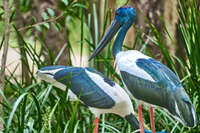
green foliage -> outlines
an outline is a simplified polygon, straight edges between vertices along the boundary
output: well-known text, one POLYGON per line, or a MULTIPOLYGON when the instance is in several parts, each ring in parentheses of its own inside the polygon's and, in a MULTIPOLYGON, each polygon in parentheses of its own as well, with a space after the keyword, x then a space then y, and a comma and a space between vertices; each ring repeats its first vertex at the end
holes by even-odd
MULTIPOLYGON (((62 132, 73 133, 92 133, 94 116, 87 108, 77 101, 69 101, 67 94, 69 87, 68 85, 65 92, 43 81, 38 81, 33 68, 28 63, 26 57, 22 57, 24 63, 28 69, 28 73, 32 82, 28 85, 24 79, 25 74, 20 78, 13 74, 15 71, 9 73, 6 77, 6 86, 4 92, 0 90, 0 95, 3 99, 1 113, 2 117, 1 118, 4 128, 4 132, 15 133, 26 133, 30 132, 37 133, 58 133, 62 132)), ((68 47, 68 55, 76 54, 81 56, 81 61, 84 54, 83 50, 87 48, 87 52, 92 53, 97 45, 99 38, 103 36, 98 34, 98 21, 96 5, 89 5, 88 1, 76 0, 60 0, 57 7, 62 11, 64 20, 69 17, 69 21, 64 21, 58 20, 51 22, 45 22, 33 27, 30 27, 27 31, 31 28, 35 28, 44 34, 44 38, 42 41, 36 34, 34 37, 34 41, 30 43, 25 38, 14 25, 15 33, 20 39, 24 45, 20 48, 25 50, 26 55, 32 60, 37 69, 49 65, 56 65, 58 60, 66 47, 68 47), (69 25, 67 39, 67 44, 63 46, 57 55, 53 55, 51 50, 44 44, 45 33, 49 28, 50 23, 54 25, 58 31, 61 31, 67 23, 69 25), (93 11, 86 16, 85 13, 89 6, 93 6, 93 11), (50 60, 44 60, 42 55, 47 49, 47 54, 50 60), (80 33, 74 35, 73 30, 80 33), (92 35, 92 26, 94 29, 94 35, 92 35), (78 41, 74 41, 75 35, 78 41), (75 53, 72 49, 78 49, 75 53), (92 24, 92 19, 94 23, 94 27, 92 24), (75 46, 75 42, 79 44, 75 46)), ((198 114, 200 114, 200 109, 199 105, 200 97, 200 83, 199 85, 200 77, 200 51, 200 37, 200 27, 199 23, 200 17, 200 13, 197 8, 195 0, 188 0, 184 4, 180 3, 178 13, 180 22, 178 26, 184 48, 185 57, 182 57, 181 54, 177 54, 177 56, 171 55, 162 36, 169 35, 166 26, 161 34, 147 19, 152 36, 145 40, 145 35, 141 33, 140 29, 135 28, 136 34, 135 41, 131 47, 124 46, 124 50, 131 49, 136 49, 148 54, 146 47, 151 40, 161 49, 162 55, 161 61, 166 63, 175 73, 181 75, 180 78, 186 90, 194 104, 198 114), (181 67, 177 70, 177 63, 181 67)), ((193 129, 186 128, 181 124, 175 120, 167 113, 161 109, 156 109, 155 114, 156 131, 166 130, 172 133, 188 132, 200 132, 200 125, 193 129)), ((110 44, 106 50, 94 60, 90 62, 90 66, 95 68, 102 72, 111 79, 117 81, 122 87, 122 83, 120 77, 116 72, 113 59, 111 55, 111 48, 110 44)), ((122 118, 113 114, 103 114, 101 117, 100 132, 104 133, 108 132, 115 133, 131 133, 133 131, 129 124, 122 118)), ((54 9, 47 8, 42 15, 44 21, 56 17, 54 9)), ((106 28, 111 22, 111 11, 104 10, 104 24, 103 35, 105 32, 106 28)), ((27 12, 32 9, 30 1, 20 0, 20 10, 23 12, 27 12)), ((150 128, 149 115, 145 107, 144 117, 147 128, 150 128)), ((4 40, 3 37, 0 42, 0 50, 4 40)), ((133 101, 134 109, 136 111, 136 106, 133 101)), ((70 66, 72 61, 70 57, 69 62, 70 66)), ((34 23, 38 23, 36 19, 34 23)), ((174 42, 172 39, 168 41, 174 42)))
MULTIPOLYGON (((66 47, 66 45, 63 46, 60 51, 57 55, 53 55, 51 50, 44 44, 44 40, 40 40, 38 36, 34 36, 34 42, 29 43, 24 35, 13 25, 16 34, 23 44, 23 47, 18 47, 26 52, 24 53, 28 56, 23 58, 23 64, 28 68, 28 73, 32 82, 28 85, 24 79, 23 81, 25 75, 19 78, 14 74, 15 71, 9 73, 6 77, 6 86, 4 92, 0 91, 0 94, 3 98, 2 108, 1 112, 2 116, 2 120, 4 128, 4 132, 14 133, 19 132, 19 133, 28 132, 45 132, 53 132, 61 133, 59 132, 78 133, 92 133, 93 127, 93 121, 94 117, 92 113, 85 107, 77 101, 78 102, 73 102, 69 101, 67 97, 67 93, 68 87, 66 88, 66 92, 63 92, 57 88, 53 87, 45 82, 39 82, 36 77, 34 69, 29 65, 27 61, 27 57, 32 59, 34 65, 39 69, 50 64, 55 65, 66 47), (43 57, 42 53, 44 53, 46 49, 50 61, 44 60, 42 59, 43 57)), ((60 29, 64 28, 65 24, 66 23, 70 24, 74 19, 80 23, 81 30, 80 39, 80 51, 76 51, 75 55, 76 54, 83 54, 83 49, 86 43, 88 43, 84 40, 90 40, 93 38, 83 35, 86 34, 90 34, 88 32, 91 27, 91 24, 88 28, 84 14, 87 7, 87 1, 83 6, 80 1, 75 2, 71 1, 65 1, 67 8, 64 8, 63 13, 64 18, 70 17, 70 23, 66 22, 56 21, 51 23, 56 24, 60 29)), ((130 133, 131 129, 129 124, 120 117, 112 114, 113 115, 103 115, 103 120, 101 120, 100 129, 105 132, 119 132, 128 130, 130 133)), ((31 28, 36 28, 45 35, 45 32, 49 29, 48 26, 50 23, 46 22, 40 24, 33 27, 28 28, 27 31, 31 28)), ((44 21, 55 18, 53 9, 47 9, 42 15, 44 21)), ((70 44, 73 41, 68 38, 70 33, 67 38, 68 46, 67 44, 69 54, 73 52, 72 49, 75 46, 70 44)), ((74 28, 69 28, 70 30, 74 30, 74 28)), ((68 63, 72 62, 70 58, 68 63)), ((97 20, 97 17, 93 18, 97 20)), ((37 20, 34 21, 37 23, 37 20)))
POLYGON ((20 11, 24 13, 28 12, 31 8, 31 0, 18 0, 20 9, 20 11))
MULTIPOLYGON (((166 43, 162 38, 166 35, 170 38, 169 42, 174 43, 174 40, 172 40, 163 20, 164 29, 162 33, 159 33, 157 29, 147 20, 151 33, 152 33, 153 37, 148 37, 152 41, 159 47, 162 53, 162 61, 166 62, 166 63, 176 74, 180 74, 181 76, 179 77, 185 89, 193 103, 195 107, 198 116, 200 113, 199 100, 200 102, 200 83, 199 85, 200 77, 200 63, 199 65, 200 59, 200 47, 199 43, 200 41, 199 37, 200 33, 200 27, 199 23, 200 17, 200 13, 195 0, 188 0, 190 1, 185 1, 181 3, 180 0, 178 5, 179 7, 178 12, 177 10, 179 23, 178 26, 178 30, 181 37, 181 44, 183 45, 183 49, 177 49, 176 54, 177 55, 172 55, 168 49, 166 43), (177 67, 178 66, 181 68, 177 69, 177 67)), ((192 129, 184 128, 183 125, 176 123, 178 124, 170 124, 168 121, 168 125, 166 122, 166 129, 173 129, 173 132, 200 132, 200 128, 199 123, 196 128, 192 129)), ((166 117, 168 115, 165 113, 162 114, 166 117)), ((197 118, 198 120, 199 122, 199 118, 197 118)))

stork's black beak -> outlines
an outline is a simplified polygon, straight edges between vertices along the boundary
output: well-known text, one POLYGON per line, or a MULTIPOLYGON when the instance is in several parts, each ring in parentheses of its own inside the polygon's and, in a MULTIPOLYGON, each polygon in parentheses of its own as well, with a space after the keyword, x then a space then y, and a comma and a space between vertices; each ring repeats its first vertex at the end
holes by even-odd
POLYGON ((97 54, 101 52, 112 39, 116 33, 117 33, 121 26, 120 23, 115 20, 114 20, 108 30, 105 34, 104 36, 99 43, 96 49, 91 56, 90 55, 89 61, 94 58, 97 54))

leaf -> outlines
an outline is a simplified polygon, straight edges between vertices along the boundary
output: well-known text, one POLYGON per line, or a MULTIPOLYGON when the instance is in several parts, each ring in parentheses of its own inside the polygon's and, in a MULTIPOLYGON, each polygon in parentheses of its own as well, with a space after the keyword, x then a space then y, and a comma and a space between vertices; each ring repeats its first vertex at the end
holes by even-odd
POLYGON ((11 106, 11 104, 10 103, 4 94, 4 91, 3 93, 2 88, 0 88, 0 95, 3 99, 4 103, 5 101, 6 103, 10 108, 11 106))
POLYGON ((38 131, 40 131, 42 127, 42 117, 40 109, 40 105, 35 95, 32 93, 31 96, 32 96, 36 106, 38 113, 38 123, 36 123, 40 126, 39 127, 38 131))
POLYGON ((53 25, 57 31, 60 31, 61 29, 59 25, 59 23, 53 23, 53 25))
POLYGON ((6 125, 7 125, 6 129, 6 133, 7 133, 9 129, 13 118, 18 106, 22 100, 28 93, 23 93, 17 100, 14 104, 13 108, 9 116, 8 121, 6 125))
POLYGON ((63 53, 64 51, 67 47, 67 43, 65 43, 62 48, 61 48, 54 61, 53 63, 55 66, 57 62, 63 53))
POLYGON ((57 107, 59 102, 60 102, 60 99, 58 99, 58 100, 54 106, 51 112, 50 112, 48 124, 49 124, 49 126, 50 130, 52 126, 51 127, 51 122, 53 118, 53 115, 56 115, 54 113, 57 107))
POLYGON ((87 6, 80 3, 76 3, 71 6, 73 7, 79 7, 87 9, 89 8, 87 6))
POLYGON ((14 9, 11 13, 10 18, 10 22, 12 22, 14 17, 15 17, 16 11, 16 9, 14 9))
POLYGON ((41 26, 37 25, 35 26, 34 26, 38 31, 42 32, 42 30, 41 26))
POLYGON ((45 28, 49 29, 50 27, 49 23, 45 22, 42 23, 42 24, 45 28))
POLYGON ((68 0, 62 0, 62 1, 65 5, 66 7, 68 4, 68 0))
POLYGON ((47 13, 45 12, 42 13, 42 18, 45 20, 49 19, 49 17, 47 13))
POLYGON ((50 16, 53 17, 55 16, 55 12, 50 8, 47 8, 47 11, 50 16))
POLYGON ((74 128, 74 132, 72 133, 77 133, 79 125, 80 120, 79 119, 76 123, 76 124, 74 128))
POLYGON ((31 4, 32 4, 30 0, 19 0, 20 2, 19 3, 19 7, 20 11, 24 13, 28 12, 31 8, 31 4))

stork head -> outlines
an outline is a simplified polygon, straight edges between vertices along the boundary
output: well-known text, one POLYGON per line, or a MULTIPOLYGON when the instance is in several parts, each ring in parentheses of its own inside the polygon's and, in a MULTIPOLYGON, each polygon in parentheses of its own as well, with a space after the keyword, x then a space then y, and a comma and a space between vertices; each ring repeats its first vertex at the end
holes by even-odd
POLYGON ((90 55, 90 60, 93 58, 104 49, 107 44, 111 41, 114 36, 119 30, 120 28, 121 30, 126 32, 130 27, 133 23, 135 19, 136 15, 136 13, 135 9, 129 6, 123 6, 125 7, 121 7, 115 11, 115 15, 114 19, 112 23, 105 34, 101 41, 99 42, 98 46, 91 56, 90 55))
POLYGON ((44 67, 38 70, 36 74, 36 75, 42 79, 42 80, 46 80, 45 81, 50 83, 53 84, 56 82, 57 82, 55 78, 57 72, 58 72, 63 69, 65 69, 65 66, 46 66, 48 67, 44 67))
POLYGON ((173 102, 169 105, 171 106, 169 111, 170 111, 171 114, 185 126, 188 127, 195 127, 197 123, 197 118, 194 107, 188 96, 183 88, 181 86, 181 89, 176 89, 179 91, 174 91, 174 95, 173 93, 172 98, 174 100, 170 101, 173 102))
POLYGON ((134 21, 136 16, 136 12, 135 9, 129 6, 123 6, 125 7, 121 7, 115 11, 114 23, 116 20, 116 23, 120 23, 118 24, 123 28, 128 28, 132 25, 134 21))

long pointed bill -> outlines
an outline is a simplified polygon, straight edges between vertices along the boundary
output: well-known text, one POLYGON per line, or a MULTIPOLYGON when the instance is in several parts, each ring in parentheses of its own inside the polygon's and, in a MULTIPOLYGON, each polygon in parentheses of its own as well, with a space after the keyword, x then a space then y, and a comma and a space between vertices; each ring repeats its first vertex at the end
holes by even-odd
POLYGON ((89 61, 92 59, 105 48, 105 46, 109 43, 120 28, 122 26, 115 20, 114 20, 108 30, 105 34, 101 41, 99 43, 96 49, 91 56, 90 55, 89 61))

